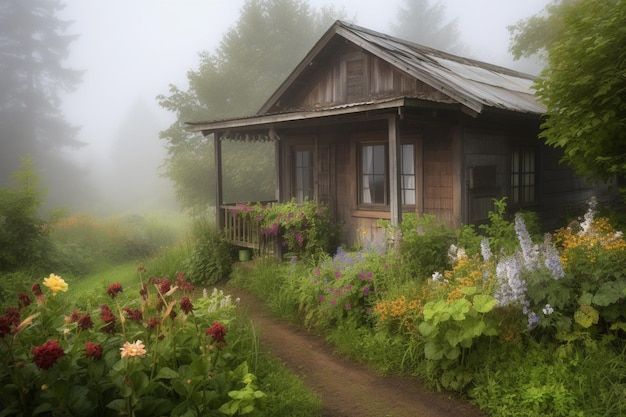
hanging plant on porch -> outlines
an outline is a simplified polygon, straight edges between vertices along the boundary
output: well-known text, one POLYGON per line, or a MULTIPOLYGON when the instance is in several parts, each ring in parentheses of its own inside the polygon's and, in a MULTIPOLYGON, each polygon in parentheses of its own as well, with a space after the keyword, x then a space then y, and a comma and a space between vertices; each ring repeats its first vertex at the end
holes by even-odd
POLYGON ((312 256, 333 252, 337 245, 339 234, 339 227, 332 221, 327 207, 314 201, 306 201, 298 204, 294 199, 284 203, 274 203, 270 205, 254 204, 238 204, 236 214, 260 224, 260 233, 268 237, 279 237, 284 252, 292 253, 305 256, 312 256))

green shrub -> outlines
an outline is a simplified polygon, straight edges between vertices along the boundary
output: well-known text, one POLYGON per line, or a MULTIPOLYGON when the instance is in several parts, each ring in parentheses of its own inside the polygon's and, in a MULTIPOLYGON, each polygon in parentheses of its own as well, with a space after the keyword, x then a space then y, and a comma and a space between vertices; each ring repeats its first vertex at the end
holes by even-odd
POLYGON ((45 198, 45 191, 39 187, 40 178, 36 174, 30 158, 24 158, 21 162, 21 168, 11 176, 15 183, 14 187, 0 188, 0 271, 14 271, 18 269, 28 269, 42 271, 47 264, 51 256, 51 246, 43 220, 38 216, 38 211, 45 198))
MULTIPOLYGON (((447 264, 447 251, 450 245, 454 240, 454 232, 443 223, 438 221, 434 215, 417 216, 413 214, 406 214, 399 226, 401 237, 399 248, 399 253, 405 268, 416 278, 423 280, 437 271, 443 270, 447 264)), ((389 228, 388 222, 382 222, 389 228)))
POLYGON ((191 247, 187 258, 184 265, 185 267, 184 272, 189 281, 197 285, 210 285, 228 277, 231 273, 233 264, 235 260, 235 249, 225 237, 221 231, 216 228, 214 224, 205 218, 196 218, 192 226, 191 247))

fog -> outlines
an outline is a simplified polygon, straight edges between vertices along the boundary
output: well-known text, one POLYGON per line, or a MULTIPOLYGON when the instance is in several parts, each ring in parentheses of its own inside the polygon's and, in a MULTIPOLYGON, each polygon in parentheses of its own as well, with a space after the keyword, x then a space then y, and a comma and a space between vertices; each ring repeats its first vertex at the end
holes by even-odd
MULTIPOLYGON (((85 70, 82 82, 76 91, 63 97, 63 109, 69 122, 80 127, 79 139, 88 145, 70 154, 89 174, 95 185, 99 202, 88 202, 104 212, 115 211, 122 212, 148 208, 177 208, 170 183, 157 174, 166 152, 157 134, 174 122, 174 115, 159 107, 155 98, 159 94, 167 94, 170 83, 186 90, 186 73, 199 67, 198 53, 202 51, 214 52, 226 31, 235 25, 244 0, 65 0, 66 7, 59 17, 73 22, 68 32, 81 36, 70 46, 71 52, 66 64, 71 68, 85 70)), ((527 72, 538 72, 538 67, 533 62, 514 62, 508 51, 510 35, 505 27, 541 11, 549 0, 504 1, 500 0, 443 0, 449 20, 456 19, 463 43, 469 47, 467 55, 473 58, 527 72)), ((375 1, 351 0, 311 0, 310 4, 315 7, 332 5, 339 9, 344 8, 348 20, 365 27, 387 33, 401 0, 375 1)))

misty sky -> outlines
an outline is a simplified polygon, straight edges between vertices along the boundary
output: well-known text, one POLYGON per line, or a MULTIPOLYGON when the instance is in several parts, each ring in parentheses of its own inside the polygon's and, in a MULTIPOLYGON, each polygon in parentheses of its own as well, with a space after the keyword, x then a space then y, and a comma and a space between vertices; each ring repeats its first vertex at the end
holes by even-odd
MULTIPOLYGON (((198 68, 198 52, 203 50, 214 51, 226 30, 235 24, 244 0, 64 0, 67 5, 61 17, 74 21, 69 32, 81 35, 71 46, 72 53, 68 63, 72 68, 87 70, 78 90, 65 99, 64 108, 71 123, 82 126, 81 139, 100 149, 106 148, 107 139, 116 132, 122 119, 135 101, 141 98, 153 103, 166 128, 171 122, 173 116, 159 108, 154 98, 158 94, 167 93, 170 82, 185 88, 187 70, 198 68)), ((443 0, 450 18, 456 18, 465 43, 469 45, 472 57, 493 63, 508 66, 515 65, 508 54, 509 34, 505 27, 542 10, 548 0, 503 1, 499 0, 443 0)), ((346 8, 349 19, 356 18, 356 24, 387 33, 389 23, 395 16, 399 0, 375 1, 353 0, 311 0, 312 5, 331 4, 346 8)))

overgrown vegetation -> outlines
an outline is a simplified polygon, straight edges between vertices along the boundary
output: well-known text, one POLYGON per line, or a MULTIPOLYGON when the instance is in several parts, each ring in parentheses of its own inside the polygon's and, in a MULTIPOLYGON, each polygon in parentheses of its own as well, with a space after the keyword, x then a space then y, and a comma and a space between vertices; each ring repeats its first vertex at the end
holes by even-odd
POLYGON ((626 350, 626 314, 623 307, 626 296, 626 240, 605 217, 599 217, 594 201, 579 222, 545 236, 529 232, 537 218, 530 214, 506 217, 506 200, 499 200, 490 216, 490 223, 479 229, 465 227, 456 233, 456 241, 445 250, 445 265, 433 263, 433 254, 454 235, 428 217, 410 220, 401 228, 402 242, 382 253, 379 247, 367 247, 355 252, 340 251, 314 264, 259 261, 254 269, 236 270, 233 283, 254 292, 267 302, 274 312, 323 333, 343 353, 360 362, 366 362, 385 373, 401 373, 417 376, 435 388, 458 391, 470 397, 493 416, 619 416, 626 412, 623 354, 626 350))

